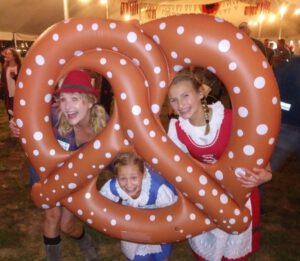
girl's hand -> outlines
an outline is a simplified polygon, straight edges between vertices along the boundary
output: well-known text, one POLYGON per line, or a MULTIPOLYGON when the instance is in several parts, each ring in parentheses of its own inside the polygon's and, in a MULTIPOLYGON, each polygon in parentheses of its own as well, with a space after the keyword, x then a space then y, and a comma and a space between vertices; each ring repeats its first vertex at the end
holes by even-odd
POLYGON ((17 137, 17 139, 20 135, 20 130, 13 118, 9 121, 9 127, 11 131, 11 133, 13 137, 17 137))
POLYGON ((251 188, 257 187, 258 186, 262 184, 271 180, 272 178, 272 173, 271 171, 267 169, 257 168, 253 168, 252 171, 247 169, 244 169, 245 173, 245 175, 240 175, 237 179, 242 183, 242 187, 251 188))

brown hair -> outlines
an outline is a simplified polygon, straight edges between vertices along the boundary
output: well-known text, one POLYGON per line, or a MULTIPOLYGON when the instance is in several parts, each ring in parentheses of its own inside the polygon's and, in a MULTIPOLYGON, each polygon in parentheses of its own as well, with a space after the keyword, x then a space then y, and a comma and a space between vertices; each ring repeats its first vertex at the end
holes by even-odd
POLYGON ((119 170, 122 166, 133 165, 137 165, 141 173, 144 173, 144 168, 145 170, 143 159, 133 152, 126 152, 118 155, 114 162, 114 167, 113 171, 116 176, 118 175, 119 170))

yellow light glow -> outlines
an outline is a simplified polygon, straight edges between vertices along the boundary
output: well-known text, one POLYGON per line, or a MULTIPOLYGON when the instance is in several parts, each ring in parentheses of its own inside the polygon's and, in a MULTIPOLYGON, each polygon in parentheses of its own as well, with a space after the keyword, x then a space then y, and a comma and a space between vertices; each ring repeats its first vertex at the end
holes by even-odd
POLYGON ((99 0, 99 3, 102 5, 106 5, 108 1, 106 0, 99 0))
POLYGON ((281 17, 282 18, 287 11, 287 6, 284 4, 283 4, 280 6, 279 13, 281 17))
POLYGON ((265 15, 264 14, 260 14, 258 18, 259 23, 262 23, 265 19, 265 15))
POLYGON ((275 22, 276 18, 276 15, 275 14, 271 14, 270 16, 269 14, 268 21, 270 23, 271 23, 275 22))
POLYGON ((124 16, 124 20, 127 21, 129 21, 131 17, 130 14, 125 14, 124 16))
POLYGON ((295 8, 294 15, 300 15, 300 8, 297 8, 296 10, 295 8))
POLYGON ((83 4, 87 4, 91 1, 89 0, 81 0, 79 1, 83 4))

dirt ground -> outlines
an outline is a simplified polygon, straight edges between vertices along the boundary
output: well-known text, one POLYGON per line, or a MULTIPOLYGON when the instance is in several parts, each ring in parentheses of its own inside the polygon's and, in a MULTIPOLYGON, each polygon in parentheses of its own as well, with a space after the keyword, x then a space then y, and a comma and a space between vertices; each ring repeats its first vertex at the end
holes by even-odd
MULTIPOLYGON (((6 115, 3 108, 3 104, 1 100, 0 105, 0 206, 0 260, 7 261, 20 261, 45 260, 42 239, 41 227, 43 218, 43 212, 34 206, 29 196, 30 188, 28 180, 28 163, 19 143, 15 138, 10 137, 6 115)), ((300 260, 300 191, 300 164, 299 159, 292 156, 280 173, 275 173, 272 181, 264 186, 262 201, 262 227, 261 250, 249 259, 258 261, 271 260, 300 260)), ((97 251, 104 261, 125 261, 121 254, 118 240, 113 239, 86 226, 96 243, 97 251)), ((63 236, 63 253, 64 261, 83 260, 83 257, 77 245, 69 238, 63 236)), ((186 242, 175 243, 172 257, 172 261, 186 261, 194 259, 186 242)))

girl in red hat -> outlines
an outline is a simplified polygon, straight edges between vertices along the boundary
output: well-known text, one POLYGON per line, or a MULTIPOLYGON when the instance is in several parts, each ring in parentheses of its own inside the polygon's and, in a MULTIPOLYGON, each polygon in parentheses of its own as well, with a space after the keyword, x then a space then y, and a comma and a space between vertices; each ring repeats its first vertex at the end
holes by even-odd
MULTIPOLYGON (((76 70, 68 73, 59 89, 56 91, 56 103, 52 107, 51 113, 54 132, 60 145, 66 150, 75 150, 84 144, 92 140, 106 125, 106 114, 104 108, 97 104, 98 91, 92 86, 90 77, 88 73, 80 70, 76 70)), ((99 260, 91 238, 85 231, 83 227, 78 221, 76 217, 70 211, 64 207, 56 207, 45 210, 45 217, 43 230, 44 236, 44 242, 48 261, 57 261, 61 260, 61 240, 60 233, 62 232, 72 237, 79 245, 85 255, 85 260, 99 260)), ((19 137, 19 130, 14 121, 10 120, 10 127, 12 132, 15 137, 19 137)), ((39 180, 37 174, 31 170, 31 174, 36 175, 31 177, 33 183, 39 180)))

